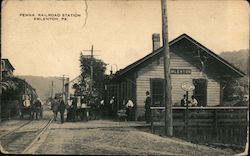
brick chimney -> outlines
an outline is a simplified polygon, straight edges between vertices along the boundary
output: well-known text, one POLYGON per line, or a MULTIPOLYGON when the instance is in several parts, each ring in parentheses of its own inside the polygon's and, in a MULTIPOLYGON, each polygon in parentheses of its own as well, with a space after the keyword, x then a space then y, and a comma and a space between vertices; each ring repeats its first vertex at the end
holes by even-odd
POLYGON ((152 36, 153 52, 154 51, 159 48, 160 48, 160 34, 154 33, 152 36))

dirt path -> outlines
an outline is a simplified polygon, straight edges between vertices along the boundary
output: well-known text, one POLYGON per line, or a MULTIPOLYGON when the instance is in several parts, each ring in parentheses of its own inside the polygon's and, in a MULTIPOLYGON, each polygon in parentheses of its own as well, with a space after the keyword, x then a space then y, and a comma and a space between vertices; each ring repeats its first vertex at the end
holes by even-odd
MULTIPOLYGON (((48 129, 30 149, 28 152, 31 154, 54 154, 93 155, 91 154, 100 155, 171 155, 232 155, 236 153, 231 150, 223 150, 218 148, 214 148, 206 146, 193 144, 177 138, 164 138, 146 131, 144 129, 147 125, 143 122, 115 122, 108 120, 97 120, 86 122, 68 122, 61 124, 58 116, 58 120, 53 122, 48 129)), ((5 133, 24 123, 26 121, 10 121, 1 124, 0 131, 5 133)), ((23 129, 23 131, 35 130, 42 121, 33 121, 30 125, 23 129)), ((49 119, 52 115, 51 111, 45 111, 45 121, 49 119)), ((19 142, 23 144, 23 139, 16 138, 16 142, 19 142)))
POLYGON ((140 155, 209 155, 230 155, 235 154, 233 152, 200 145, 193 144, 179 139, 173 138, 164 138, 150 133, 144 132, 130 126, 125 126, 129 123, 121 122, 122 123, 117 122, 105 121, 98 120, 100 121, 90 121, 86 123, 82 122, 74 123, 67 123, 61 124, 58 122, 53 123, 50 128, 37 145, 33 149, 33 153, 42 154, 81 154, 90 155, 94 154, 101 155, 107 154, 116 155, 129 155, 133 154, 140 155))

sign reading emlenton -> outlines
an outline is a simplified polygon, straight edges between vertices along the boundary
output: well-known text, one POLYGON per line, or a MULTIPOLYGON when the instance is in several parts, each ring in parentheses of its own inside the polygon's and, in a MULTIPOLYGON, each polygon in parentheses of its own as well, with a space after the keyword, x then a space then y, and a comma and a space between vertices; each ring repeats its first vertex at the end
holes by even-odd
POLYGON ((182 82, 181 88, 185 91, 192 91, 196 88, 195 87, 192 83, 188 82, 184 82, 183 84, 182 82))
POLYGON ((170 73, 173 74, 191 74, 191 69, 170 69, 170 73))

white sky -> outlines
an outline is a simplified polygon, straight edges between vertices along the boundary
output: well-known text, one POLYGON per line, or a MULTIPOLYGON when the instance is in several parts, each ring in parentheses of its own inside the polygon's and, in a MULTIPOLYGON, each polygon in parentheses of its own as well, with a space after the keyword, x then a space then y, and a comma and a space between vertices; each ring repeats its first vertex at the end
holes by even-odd
MULTIPOLYGON (((86 25, 83 27, 85 16, 86 18, 85 8, 86 9, 85 1, 64 1, 26 0, 20 1, 10 0, 2 4, 3 11, 2 26, 2 58, 8 58, 16 69, 14 75, 60 76, 63 74, 69 75, 71 79, 80 74, 79 61, 79 55, 82 50, 90 49, 93 43, 94 49, 101 50, 96 52, 98 58, 109 64, 113 64, 113 70, 116 63, 119 69, 123 68, 151 52, 152 46, 151 35, 154 33, 161 33, 161 11, 160 0, 121 0, 117 1, 111 0, 88 0, 88 16, 86 25), (20 17, 19 13, 76 13, 81 14, 81 17, 75 18, 70 18, 66 21, 34 21, 32 17, 20 17)), ((216 53, 244 49, 249 49, 249 7, 247 2, 239 0, 223 1, 200 1, 196 0, 190 1, 174 0, 176 1, 168 1, 168 7, 169 41, 184 33, 189 35, 202 44, 216 53)))

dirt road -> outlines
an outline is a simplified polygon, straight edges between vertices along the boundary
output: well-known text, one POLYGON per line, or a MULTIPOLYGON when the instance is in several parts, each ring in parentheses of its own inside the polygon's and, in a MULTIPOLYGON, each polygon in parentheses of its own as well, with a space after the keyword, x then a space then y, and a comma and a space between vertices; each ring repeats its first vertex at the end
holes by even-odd
POLYGON ((233 151, 228 151, 190 143, 176 138, 165 138, 140 130, 134 127, 140 127, 142 123, 126 122, 114 122, 106 120, 95 120, 97 121, 81 122, 71 123, 67 122, 62 124, 58 121, 51 124, 49 129, 43 136, 29 152, 35 154, 72 154, 81 155, 79 154, 90 155, 94 154, 97 155, 129 155, 133 154, 140 155, 210 155, 229 155, 234 154, 233 151))
MULTIPOLYGON (((231 155, 236 153, 231 150, 222 150, 222 149, 193 144, 176 138, 166 138, 150 133, 147 129, 145 122, 116 122, 108 120, 94 120, 87 122, 66 122, 62 124, 58 120, 52 122, 49 127, 29 149, 24 153, 35 154, 58 154, 89 155, 93 154, 98 155, 161 155, 231 155)), ((14 147, 23 147, 24 148, 32 143, 32 139, 24 140, 26 136, 14 138, 15 146, 5 146, 6 150, 10 150, 10 153, 18 153, 22 150, 19 148, 15 149, 14 147)), ((1 123, 1 129, 2 134, 12 130, 21 125, 27 121, 21 121, 15 120, 1 123)), ((36 121, 31 122, 26 128, 22 129, 24 132, 20 131, 20 133, 29 132, 28 135, 33 130, 34 130, 45 121, 50 119, 52 117, 52 113, 48 111, 44 120, 36 121)), ((34 138, 35 136, 30 137, 34 138)))

